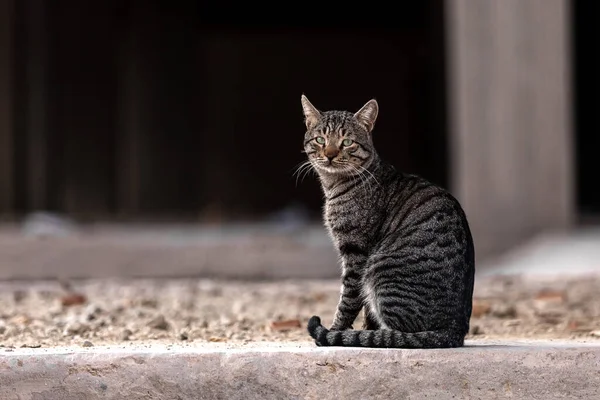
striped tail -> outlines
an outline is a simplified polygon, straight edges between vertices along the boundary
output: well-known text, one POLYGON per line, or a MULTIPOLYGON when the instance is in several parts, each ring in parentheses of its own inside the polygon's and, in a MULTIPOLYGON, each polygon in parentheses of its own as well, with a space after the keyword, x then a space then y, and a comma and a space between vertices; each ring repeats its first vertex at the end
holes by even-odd
POLYGON ((464 343, 464 336, 452 331, 427 331, 411 333, 388 329, 374 330, 356 330, 330 331, 321 324, 321 319, 317 316, 312 316, 308 323, 308 331, 311 337, 314 339, 317 346, 335 346, 356 347, 379 348, 405 348, 409 349, 428 348, 441 348, 462 347, 464 343))

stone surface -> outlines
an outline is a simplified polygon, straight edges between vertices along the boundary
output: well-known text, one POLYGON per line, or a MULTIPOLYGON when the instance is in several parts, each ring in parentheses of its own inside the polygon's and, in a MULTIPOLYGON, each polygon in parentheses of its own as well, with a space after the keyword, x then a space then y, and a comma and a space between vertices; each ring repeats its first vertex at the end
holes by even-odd
POLYGON ((208 226, 197 224, 98 224, 81 228, 67 235, 40 236, 23 233, 18 227, 0 224, 0 280, 29 279, 129 277, 182 277, 197 276, 230 279, 335 278, 339 276, 337 256, 323 227, 317 223, 299 226, 276 223, 259 223, 255 224, 233 224, 225 226, 208 226))
POLYGON ((261 344, 234 347, 218 343, 195 346, 152 346, 133 349, 114 347, 31 349, 18 349, 0 352, 0 398, 8 400, 51 399, 61 400, 112 399, 245 399, 358 399, 373 398, 396 399, 533 399, 578 398, 591 399, 600 397, 600 346, 581 342, 487 342, 477 341, 459 349, 405 350, 318 348, 310 343, 291 345, 261 344))
POLYGON ((530 277, 537 280, 546 279, 555 279, 560 276, 579 276, 600 273, 600 227, 592 226, 565 233, 548 234, 542 235, 518 247, 496 259, 486 261, 479 271, 479 277, 484 277, 504 275, 518 275, 526 278, 530 277))
MULTIPOLYGON (((192 342, 301 342, 307 340, 306 324, 312 315, 321 316, 324 325, 330 325, 339 299, 339 280, 272 280, 260 282, 202 279, 120 279, 75 280, 67 282, 46 281, 0 282, 0 347, 39 346, 43 347, 78 346, 87 339, 97 346, 157 341, 167 344, 184 340, 192 342), (77 296, 63 294, 67 290, 78 294, 85 302, 64 302, 65 298, 77 296)), ((600 275, 537 282, 509 276, 478 280, 475 289, 470 339, 553 339, 593 339, 591 332, 600 330, 600 275)), ((353 326, 361 327, 364 316, 361 312, 353 326)))

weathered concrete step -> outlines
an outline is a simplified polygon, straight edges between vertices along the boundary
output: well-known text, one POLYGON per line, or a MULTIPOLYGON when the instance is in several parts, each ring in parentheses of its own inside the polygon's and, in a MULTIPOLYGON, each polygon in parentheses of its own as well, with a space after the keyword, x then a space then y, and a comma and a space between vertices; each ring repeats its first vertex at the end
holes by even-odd
POLYGON ((317 224, 288 228, 264 224, 245 225, 241 224, 214 228, 199 226, 157 226, 117 225, 100 226, 62 236, 41 237, 24 235, 19 229, 0 226, 0 280, 25 279, 135 277, 181 277, 196 276, 216 278, 256 279, 293 278, 335 278, 339 276, 337 256, 323 227, 317 224))
POLYGON ((459 349, 419 350, 394 350, 318 348, 311 344, 260 344, 237 346, 215 343, 172 346, 28 349, 0 350, 0 398, 4 400, 49 399, 63 400, 112 399, 228 399, 278 399, 511 399, 600 398, 600 344, 569 342, 488 342, 477 341, 459 349))
MULTIPOLYGON (((233 224, 215 227, 193 224, 98 224, 51 235, 43 229, 24 229, 14 225, 0 224, 0 280, 29 279, 128 277, 183 277, 196 276, 216 278, 257 279, 326 279, 339 277, 338 257, 323 226, 317 222, 301 224, 262 223, 248 224, 233 224)), ((553 234, 543 235, 497 258, 478 261, 477 272, 479 277, 503 275, 546 276, 598 273, 599 269, 597 261, 600 257, 600 228, 587 228, 565 234, 553 234)))

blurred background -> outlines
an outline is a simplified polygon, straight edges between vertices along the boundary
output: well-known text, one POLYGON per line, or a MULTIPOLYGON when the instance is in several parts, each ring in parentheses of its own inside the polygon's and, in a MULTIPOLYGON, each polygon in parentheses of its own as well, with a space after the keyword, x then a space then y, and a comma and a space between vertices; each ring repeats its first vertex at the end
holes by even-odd
MULTIPOLYGON (((0 279, 117 276, 212 276, 246 278, 338 277, 337 259, 320 221, 321 193, 314 175, 296 181, 294 168, 305 159, 301 152, 304 127, 299 95, 303 93, 320 109, 358 110, 368 99, 377 98, 381 108, 373 139, 381 155, 402 170, 418 174, 449 189, 463 204, 470 219, 481 266, 546 234, 573 235, 600 220, 600 191, 598 187, 600 127, 593 102, 599 90, 594 2, 557 0, 426 0, 405 2, 400 13, 381 3, 371 10, 360 9, 360 23, 342 17, 332 20, 304 5, 297 23, 214 23, 232 6, 193 1, 166 2, 133 0, 86 2, 71 0, 0 0, 0 279)), ((594 234, 590 248, 600 248, 600 234, 594 234)))

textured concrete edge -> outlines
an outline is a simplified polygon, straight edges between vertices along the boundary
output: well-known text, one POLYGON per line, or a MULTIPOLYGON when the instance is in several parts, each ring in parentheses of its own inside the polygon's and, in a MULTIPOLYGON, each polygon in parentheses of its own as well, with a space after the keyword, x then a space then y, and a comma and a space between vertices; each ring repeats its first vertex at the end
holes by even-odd
POLYGON ((172 232, 168 229, 146 232, 133 231, 127 235, 127 230, 79 237, 37 239, 0 233, 0 280, 22 280, 63 278, 76 279, 119 277, 152 277, 156 278, 193 277, 260 279, 280 279, 284 278, 313 279, 339 277, 339 269, 337 255, 323 228, 308 227, 292 231, 279 231, 275 229, 249 229, 207 233, 200 229, 198 233, 182 233, 176 229, 172 232))
MULTIPOLYGON (((63 237, 40 238, 24 236, 20 230, 0 225, 0 280, 65 279, 85 279, 119 277, 129 278, 146 277, 158 278, 197 277, 228 279, 328 279, 339 278, 339 264, 337 255, 325 230, 319 223, 287 228, 275 224, 246 224, 210 228, 199 225, 183 226, 173 225, 153 226, 118 225, 93 229, 85 234, 63 237)), ((598 266, 600 229, 579 230, 568 235, 541 235, 497 257, 477 261, 476 274, 478 280, 497 276, 554 280, 563 277, 575 277, 600 273, 598 266)))
POLYGON ((145 399, 265 399, 430 398, 439 399, 484 398, 488 399, 515 398, 598 398, 600 394, 600 345, 550 343, 541 345, 519 345, 483 344, 457 349, 410 350, 318 348, 306 345, 302 347, 230 349, 225 348, 159 349, 132 350, 124 349, 55 350, 37 349, 18 350, 0 355, 0 398, 5 399, 145 399))

